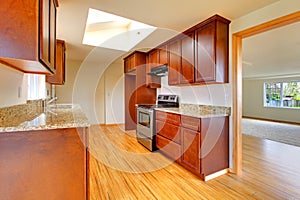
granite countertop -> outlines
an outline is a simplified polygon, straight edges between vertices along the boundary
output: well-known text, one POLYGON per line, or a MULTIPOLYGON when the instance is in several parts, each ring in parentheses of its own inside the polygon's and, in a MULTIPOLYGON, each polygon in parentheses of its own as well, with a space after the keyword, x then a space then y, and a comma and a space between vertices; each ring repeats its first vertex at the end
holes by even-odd
POLYGON ((194 117, 199 118, 203 118, 220 117, 229 116, 230 114, 230 108, 216 106, 212 106, 194 105, 183 105, 179 108, 155 108, 155 110, 167 112, 177 114, 194 117))
POLYGON ((40 112, 36 112, 36 116, 32 116, 28 115, 27 119, 22 114, 17 115, 13 113, 17 118, 19 117, 23 119, 19 120, 20 119, 13 120, 2 120, 0 123, 0 132, 10 132, 23 131, 40 130, 57 129, 64 128, 87 127, 89 126, 89 122, 85 115, 82 111, 79 105, 71 104, 55 104, 48 107, 40 112))

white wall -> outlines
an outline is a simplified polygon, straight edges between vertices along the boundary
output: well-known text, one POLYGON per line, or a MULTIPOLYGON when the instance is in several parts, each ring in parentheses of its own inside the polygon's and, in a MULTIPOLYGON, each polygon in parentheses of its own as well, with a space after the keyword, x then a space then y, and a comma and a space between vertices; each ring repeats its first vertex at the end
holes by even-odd
POLYGON ((56 95, 58 98, 57 103, 72 103, 73 101, 72 99, 74 82, 75 82, 76 75, 79 69, 82 62, 78 61, 68 60, 66 62, 66 73, 66 77, 65 84, 63 85, 57 85, 56 88, 56 95))
POLYGON ((56 86, 56 94, 58 98, 57 103, 79 103, 87 116, 91 124, 120 124, 124 123, 124 91, 123 68, 123 64, 112 64, 106 67, 105 64, 67 60, 66 63, 66 77, 65 84, 60 86, 56 86))
POLYGON ((105 78, 105 106, 106 106, 105 110, 106 116, 106 124, 120 124, 125 123, 125 111, 124 106, 125 102, 124 97, 124 81, 123 64, 113 64, 115 65, 110 65, 107 69, 104 74, 105 78))
POLYGON ((0 63, 0 107, 4 107, 27 103, 26 102, 27 98, 27 80, 25 75, 24 77, 24 73, 18 71, 4 65, 0 63))
POLYGON ((96 92, 95 101, 97 102, 96 104, 96 108, 97 120, 99 124, 106 124, 106 107, 105 90, 105 76, 103 75, 100 80, 97 87, 96 92))
POLYGON ((260 118, 275 120, 287 121, 292 122, 300 122, 300 114, 299 116, 300 111, 299 109, 283 108, 278 108, 264 107, 264 83, 267 82, 293 81, 299 81, 300 77, 296 78, 274 79, 262 79, 246 80, 248 79, 243 80, 243 116, 253 117, 260 118))
POLYGON ((124 114, 125 111, 124 106, 125 102, 124 101, 124 85, 123 64, 111 64, 106 70, 103 74, 98 84, 96 92, 96 109, 97 119, 99 124, 121 124, 125 123, 124 114))
POLYGON ((162 87, 157 90, 157 94, 175 94, 179 95, 180 99, 180 103, 193 104, 211 105, 220 106, 231 106, 231 89, 229 84, 222 84, 206 85, 198 86, 200 85, 184 86, 169 86, 168 83, 168 77, 166 76, 162 77, 161 86, 162 87))

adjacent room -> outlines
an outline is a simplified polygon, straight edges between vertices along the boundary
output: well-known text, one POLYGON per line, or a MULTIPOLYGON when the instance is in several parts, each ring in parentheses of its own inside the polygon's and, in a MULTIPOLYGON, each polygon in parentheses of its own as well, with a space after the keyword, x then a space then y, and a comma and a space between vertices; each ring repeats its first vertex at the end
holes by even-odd
POLYGON ((297 34, 300 29, 300 23, 295 22, 289 25, 277 28, 248 38, 243 40, 243 133, 291 145, 300 146, 300 128, 299 124, 300 120, 299 110, 300 106, 299 102, 300 96, 300 70, 299 65, 300 59, 300 39, 297 34))

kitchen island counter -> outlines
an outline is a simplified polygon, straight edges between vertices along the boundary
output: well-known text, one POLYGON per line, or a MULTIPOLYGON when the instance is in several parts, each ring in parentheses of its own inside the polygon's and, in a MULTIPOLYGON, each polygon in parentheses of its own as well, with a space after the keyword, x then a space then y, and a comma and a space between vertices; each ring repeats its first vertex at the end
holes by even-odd
POLYGON ((48 107, 45 110, 41 108, 35 111, 35 114, 22 113, 22 111, 18 110, 7 113, 6 119, 0 121, 0 133, 7 132, 27 131, 38 130, 46 130, 66 128, 85 127, 89 127, 89 122, 85 115, 82 111, 79 105, 73 104, 55 104, 48 107))
POLYGON ((44 107, 27 104, 29 105, 20 105, 1 110, 0 114, 0 180, 0 199, 46 199, 61 199, 84 200, 89 199, 89 161, 88 140, 89 124, 87 119, 79 106, 71 105, 54 105, 48 106, 44 112, 44 107))

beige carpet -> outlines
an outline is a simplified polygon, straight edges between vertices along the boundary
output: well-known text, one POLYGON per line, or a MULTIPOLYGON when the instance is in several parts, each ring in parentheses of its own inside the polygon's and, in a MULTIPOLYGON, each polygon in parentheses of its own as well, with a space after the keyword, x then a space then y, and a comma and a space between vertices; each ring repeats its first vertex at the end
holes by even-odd
POLYGON ((282 123, 273 122, 243 118, 242 121, 242 133, 245 134, 254 136, 271 140, 288 144, 300 147, 300 127, 299 125, 295 125, 282 123))

